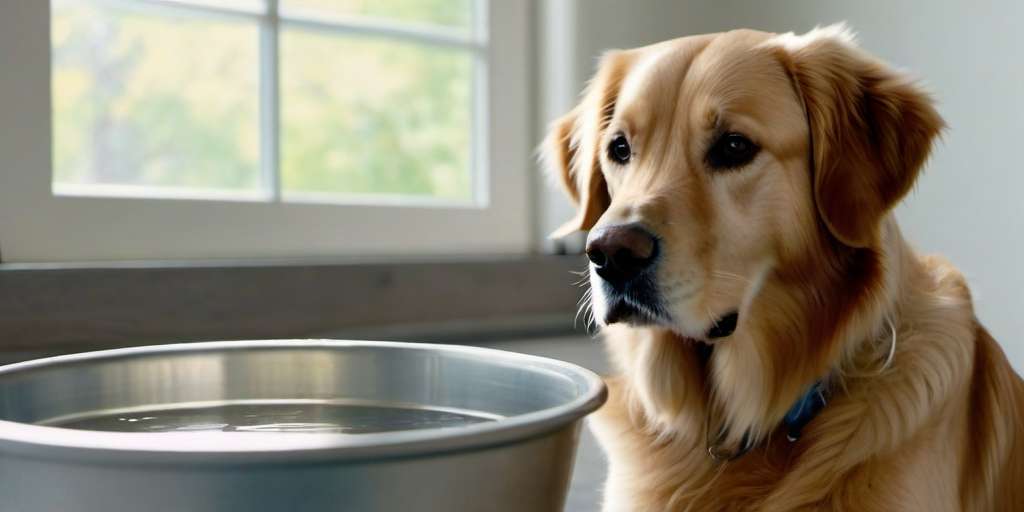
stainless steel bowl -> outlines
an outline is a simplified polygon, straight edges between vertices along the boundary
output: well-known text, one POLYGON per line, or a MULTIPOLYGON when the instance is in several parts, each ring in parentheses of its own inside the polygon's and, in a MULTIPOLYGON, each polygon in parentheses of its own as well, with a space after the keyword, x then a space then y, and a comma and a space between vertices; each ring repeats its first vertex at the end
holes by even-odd
POLYGON ((251 341, 184 344, 114 350, 50 358, 0 367, 0 510, 22 512, 201 511, 408 511, 560 511, 564 502, 582 418, 603 403, 606 391, 598 376, 574 365, 538 357, 470 347, 379 342, 321 341, 251 341), (197 412, 232 410, 238 418, 250 418, 246 408, 292 405, 304 416, 298 421, 261 425, 254 433, 203 417, 200 428, 237 431, 180 431, 197 412), (344 411, 320 420, 318 411, 344 411), (359 425, 347 425, 355 410, 359 425), (429 429, 448 422, 461 425, 429 429), (354 427, 362 434, 343 433, 354 427))

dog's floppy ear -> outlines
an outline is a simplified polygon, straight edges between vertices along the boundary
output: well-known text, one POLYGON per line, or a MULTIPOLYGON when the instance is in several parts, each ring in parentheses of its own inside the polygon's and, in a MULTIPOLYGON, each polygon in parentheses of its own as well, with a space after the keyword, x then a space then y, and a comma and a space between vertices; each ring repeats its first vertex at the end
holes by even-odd
POLYGON ((577 207, 577 215, 550 235, 554 239, 574 232, 591 229, 610 204, 610 197, 600 165, 600 146, 603 134, 613 114, 620 87, 631 59, 626 52, 609 52, 602 59, 597 73, 588 86, 579 105, 552 124, 542 148, 542 156, 548 171, 560 181, 577 207))
POLYGON ((933 140, 945 125, 933 106, 931 98, 908 78, 856 47, 853 36, 842 24, 812 30, 801 36, 786 34, 775 38, 806 110, 813 148, 814 198, 819 214, 831 233, 841 242, 852 247, 866 247, 875 239, 882 218, 910 189, 930 152, 933 140))

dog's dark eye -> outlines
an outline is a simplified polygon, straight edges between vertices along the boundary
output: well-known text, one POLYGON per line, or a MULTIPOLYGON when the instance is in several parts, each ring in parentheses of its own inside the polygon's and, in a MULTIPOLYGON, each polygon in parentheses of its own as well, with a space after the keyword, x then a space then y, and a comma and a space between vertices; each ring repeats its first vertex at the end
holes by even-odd
POLYGON ((737 133, 727 133, 719 138, 713 145, 707 155, 707 163, 714 169, 733 169, 749 163, 756 155, 760 148, 745 136, 737 133))
POLYGON ((608 156, 611 160, 620 164, 626 164, 630 159, 632 154, 630 145, 624 135, 619 135, 610 142, 608 149, 608 156))

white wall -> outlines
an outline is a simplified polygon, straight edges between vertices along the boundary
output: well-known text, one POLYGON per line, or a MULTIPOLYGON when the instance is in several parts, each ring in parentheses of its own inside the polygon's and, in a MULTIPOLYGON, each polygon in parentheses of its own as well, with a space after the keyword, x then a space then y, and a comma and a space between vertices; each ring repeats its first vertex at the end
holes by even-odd
POLYGON ((578 9, 576 30, 578 75, 585 79, 592 71, 595 56, 607 48, 633 46, 677 36, 745 27, 771 31, 805 31, 816 25, 846 20, 857 33, 863 47, 920 77, 937 98, 940 111, 950 126, 919 183, 897 213, 907 237, 923 252, 945 254, 969 277, 979 317, 1002 345, 1019 371, 1024 369, 1024 270, 1018 262, 1024 255, 1024 164, 1024 46, 1024 3, 1017 0, 989 0, 977 2, 864 0, 856 2, 813 0, 739 1, 647 1, 581 0, 578 9))

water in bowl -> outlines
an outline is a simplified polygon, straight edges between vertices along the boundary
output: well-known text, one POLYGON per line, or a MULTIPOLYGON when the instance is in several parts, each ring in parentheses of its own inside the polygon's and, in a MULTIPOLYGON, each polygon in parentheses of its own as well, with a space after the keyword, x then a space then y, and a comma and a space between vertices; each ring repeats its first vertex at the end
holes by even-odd
POLYGON ((414 406, 297 401, 273 401, 253 403, 233 403, 190 407, 134 409, 130 411, 105 412, 46 422, 50 426, 82 430, 117 432, 194 432, 209 431, 232 432, 296 432, 353 434, 456 427, 497 420, 495 416, 477 412, 414 406))

